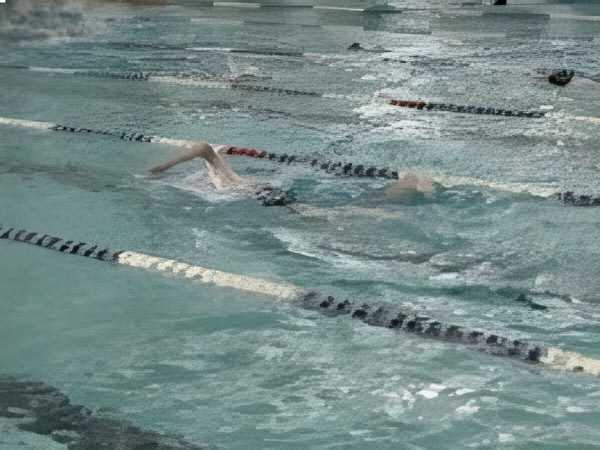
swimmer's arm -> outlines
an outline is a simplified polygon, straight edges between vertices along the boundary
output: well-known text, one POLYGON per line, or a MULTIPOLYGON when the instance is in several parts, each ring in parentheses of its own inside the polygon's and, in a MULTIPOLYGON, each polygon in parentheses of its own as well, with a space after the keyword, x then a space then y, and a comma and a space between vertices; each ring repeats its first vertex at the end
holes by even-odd
POLYGON ((165 171, 174 166, 180 163, 188 161, 193 159, 197 157, 201 157, 205 159, 209 159, 212 153, 212 149, 209 144, 203 142, 196 144, 182 154, 178 157, 164 163, 156 166, 150 169, 150 172, 155 175, 165 171))

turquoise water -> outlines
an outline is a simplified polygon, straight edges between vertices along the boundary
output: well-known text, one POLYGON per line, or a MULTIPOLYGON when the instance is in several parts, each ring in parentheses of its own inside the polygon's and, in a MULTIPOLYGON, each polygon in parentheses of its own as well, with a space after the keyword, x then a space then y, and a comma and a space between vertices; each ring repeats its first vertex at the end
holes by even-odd
MULTIPOLYGON (((518 15, 485 14, 479 9, 430 10, 382 16, 302 9, 201 8, 183 4, 151 7, 100 7, 52 18, 59 27, 3 27, 1 64, 39 69, 0 68, 0 116, 96 128, 134 129, 161 136, 203 139, 291 153, 474 178, 511 187, 511 183, 599 194, 598 122, 573 120, 573 116, 600 117, 599 21, 567 19, 564 15, 600 16, 600 8, 592 6, 534 6, 504 10, 518 15), (246 76, 247 83, 325 93, 324 99, 212 88, 180 78, 142 82, 78 75, 50 68, 109 73, 200 74, 215 77, 246 76), (553 105, 554 117, 535 120, 403 110, 384 105, 376 95, 529 110, 553 105), (538 68, 572 67, 582 74, 563 90, 548 84, 538 68), (304 53, 299 56, 225 53, 217 48, 304 53), (344 49, 356 40, 367 48, 385 47, 388 53, 351 53, 344 49)), ((255 296, 1 241, 0 274, 0 372, 43 380, 65 391, 73 401, 151 429, 230 449, 267 449, 600 448, 598 379, 551 371, 471 351, 466 347, 373 328, 344 317, 333 319, 255 296)), ((474 184, 452 187, 452 192, 431 202, 406 205, 375 201, 385 182, 366 179, 342 179, 306 168, 242 159, 231 160, 238 173, 294 189, 300 203, 316 208, 309 218, 281 208, 262 208, 253 200, 215 193, 193 162, 158 180, 144 177, 146 169, 177 153, 160 145, 125 142, 96 135, 74 135, 2 127, 0 153, 0 224, 152 254, 317 289, 338 296, 398 303, 443 320, 599 357, 600 330, 598 262, 600 208, 571 208, 554 200, 474 184), (346 205, 365 208, 375 205, 389 216, 359 215, 340 208, 346 205), (522 293, 548 309, 536 310, 514 300, 522 293)), ((13 449, 6 436, 0 436, 0 448, 13 449)))

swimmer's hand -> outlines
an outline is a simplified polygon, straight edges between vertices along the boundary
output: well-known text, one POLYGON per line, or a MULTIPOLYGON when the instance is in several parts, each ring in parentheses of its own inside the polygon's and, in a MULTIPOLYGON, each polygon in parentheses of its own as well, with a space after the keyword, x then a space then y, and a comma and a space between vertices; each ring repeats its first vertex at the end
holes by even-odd
POLYGON ((160 176, 163 171, 159 166, 156 166, 149 170, 149 175, 153 177, 156 177, 160 176))

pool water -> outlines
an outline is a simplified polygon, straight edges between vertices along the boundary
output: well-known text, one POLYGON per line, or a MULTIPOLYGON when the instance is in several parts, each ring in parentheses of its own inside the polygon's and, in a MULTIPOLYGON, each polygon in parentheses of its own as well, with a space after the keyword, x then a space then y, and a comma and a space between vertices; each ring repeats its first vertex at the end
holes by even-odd
MULTIPOLYGON (((469 178, 433 200, 399 204, 381 200, 385 180, 337 177, 309 167, 242 158, 230 159, 238 173, 293 190, 308 214, 260 206, 254 199, 215 192, 206 180, 203 164, 192 161, 157 179, 146 177, 147 169, 176 155, 177 149, 98 136, 0 127, 0 224, 157 255, 227 271, 291 283, 340 297, 391 302, 442 320, 558 347, 600 359, 599 208, 579 208, 510 188, 517 184, 532 192, 543 189, 599 194, 600 81, 600 7, 592 5, 535 5, 497 9, 439 7, 439 1, 425 4, 431 8, 384 15, 292 8, 205 8, 186 3, 157 6, 100 6, 24 14, 17 27, 7 15, 1 21, 0 116, 100 129, 134 130, 153 135, 218 142, 307 156, 434 173, 441 179, 469 178), (527 110, 553 106, 551 116, 540 120, 408 110, 385 105, 383 97, 527 110), (205 81, 243 76, 247 84, 324 93, 316 97, 216 88, 205 81), (574 68, 579 75, 564 89, 548 84, 544 74, 554 68, 574 68), (132 81, 115 76, 135 72, 153 73, 150 81, 132 81), (345 49, 353 42, 387 52, 350 52, 345 49), (522 294, 545 310, 515 300, 522 294)), ((75 402, 147 428, 228 449, 428 449, 433 448, 588 449, 600 447, 599 379, 554 371, 472 351, 466 347, 370 327, 346 317, 329 318, 263 297, 74 257, 4 241, 0 243, 0 373, 41 380, 59 388, 75 402)), ((14 449, 16 429, 1 421, 0 449, 14 449)), ((58 443, 28 441, 31 448, 66 448, 58 443)))

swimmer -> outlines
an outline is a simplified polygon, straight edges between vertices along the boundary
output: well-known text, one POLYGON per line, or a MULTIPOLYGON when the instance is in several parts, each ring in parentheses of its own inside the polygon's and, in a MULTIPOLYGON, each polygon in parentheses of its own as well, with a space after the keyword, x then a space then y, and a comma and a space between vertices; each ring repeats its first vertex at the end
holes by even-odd
POLYGON ((358 197, 345 206, 331 207, 325 209, 303 204, 296 204, 291 207, 294 211, 308 217, 321 217, 329 219, 356 217, 367 217, 377 220, 387 220, 402 219, 407 212, 387 208, 392 205, 413 205, 425 203, 434 200, 437 194, 444 191, 444 187, 427 176, 413 172, 399 173, 399 179, 388 184, 382 190, 372 191, 358 197))
POLYGON ((209 176, 216 189, 220 191, 231 190, 253 192, 256 199, 261 202, 264 206, 285 206, 293 201, 293 197, 284 191, 268 184, 262 185, 257 185, 254 180, 247 178, 240 177, 231 167, 226 159, 222 155, 232 146, 221 145, 213 147, 206 142, 196 142, 188 148, 178 157, 150 169, 150 174, 157 175, 178 164, 192 160, 196 158, 200 158, 204 160, 209 176))
MULTIPOLYGON (((207 143, 199 141, 184 150, 180 156, 150 169, 150 174, 157 175, 178 164, 198 158, 204 160, 210 178, 216 189, 220 191, 229 190, 253 192, 255 198, 265 206, 289 206, 294 200, 292 195, 280 189, 268 184, 258 185, 254 180, 241 177, 233 170, 224 156, 232 146, 220 145, 214 147, 207 143)), ((442 190, 442 186, 428 177, 412 172, 401 173, 398 180, 385 187, 383 199, 387 203, 401 203, 408 204, 433 198, 436 193, 442 190)), ((378 215, 379 208, 365 208, 355 205, 351 205, 346 212, 352 215, 378 215)), ((306 213, 306 208, 312 209, 308 215, 316 215, 314 210, 319 208, 298 206, 293 208, 295 212, 306 213)), ((385 213, 386 218, 390 218, 388 213, 385 213)))

